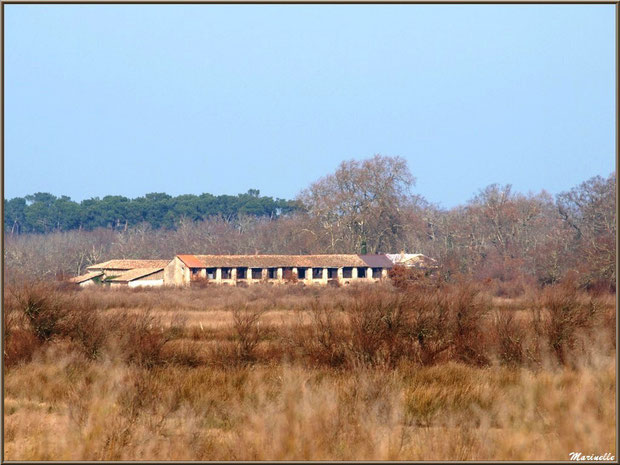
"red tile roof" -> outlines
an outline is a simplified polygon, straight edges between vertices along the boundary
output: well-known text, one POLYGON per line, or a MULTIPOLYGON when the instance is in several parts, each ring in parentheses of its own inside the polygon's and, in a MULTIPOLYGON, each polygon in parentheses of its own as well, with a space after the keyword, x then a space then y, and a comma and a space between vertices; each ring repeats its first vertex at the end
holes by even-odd
POLYGON ((127 282, 135 280, 141 278, 145 277, 163 270, 163 267, 156 267, 152 268, 139 268, 128 271, 120 275, 113 278, 106 280, 112 282, 127 282))
POLYGON ((103 272, 97 271, 93 271, 95 272, 89 272, 83 275, 82 275, 69 279, 69 282, 76 283, 81 283, 97 277, 103 275, 103 272))
POLYGON ((200 260, 194 255, 177 255, 178 258, 187 266, 191 268, 200 268, 204 267, 203 262, 200 260))
POLYGON ((384 254, 368 254, 358 256, 366 263, 367 267, 378 268, 392 268, 394 265, 392 261, 384 254))
MULTIPOLYGON (((196 263, 200 263, 200 268, 237 267, 264 268, 287 267, 366 267, 371 266, 364 259, 357 255, 349 254, 325 254, 323 255, 197 255, 193 256, 196 260, 191 267, 199 267, 196 263)), ((387 258, 382 264, 386 267, 394 266, 387 258)))
POLYGON ((106 269, 123 270, 129 270, 139 268, 159 267, 164 268, 171 260, 151 260, 129 259, 114 259, 102 263, 91 265, 86 268, 89 270, 102 270, 106 269))

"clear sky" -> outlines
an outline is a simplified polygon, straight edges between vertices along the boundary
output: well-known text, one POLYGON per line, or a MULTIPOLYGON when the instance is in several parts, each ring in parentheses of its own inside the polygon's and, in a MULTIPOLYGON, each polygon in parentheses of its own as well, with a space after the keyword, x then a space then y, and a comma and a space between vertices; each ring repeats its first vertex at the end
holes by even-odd
POLYGON ((235 194, 254 188, 274 197, 289 198, 318 178, 333 171, 342 160, 371 157, 375 153, 404 156, 418 182, 414 191, 447 208, 463 203, 490 183, 511 183, 518 192, 546 190, 555 194, 598 174, 605 176, 615 170, 615 36, 614 5, 9 5, 5 5, 5 198, 22 196, 39 191, 68 195, 76 200, 112 194, 136 197, 149 192, 235 194))

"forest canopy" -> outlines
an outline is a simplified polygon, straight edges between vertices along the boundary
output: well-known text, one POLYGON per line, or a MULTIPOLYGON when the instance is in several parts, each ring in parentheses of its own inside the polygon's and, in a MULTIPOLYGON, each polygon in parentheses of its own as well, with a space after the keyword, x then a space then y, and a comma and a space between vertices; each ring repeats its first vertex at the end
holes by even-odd
POLYGON ((91 230, 99 227, 115 229, 125 229, 145 222, 153 228, 174 228, 182 218, 198 221, 213 217, 221 217, 229 221, 244 215, 259 217, 276 218, 291 212, 298 208, 294 201, 262 196, 259 190, 251 189, 246 194, 216 196, 211 194, 193 195, 189 194, 173 197, 164 193, 152 193, 133 199, 122 196, 109 195, 102 198, 95 197, 78 203, 65 196, 57 197, 49 193, 37 193, 4 201, 4 229, 6 233, 14 234, 31 233, 46 233, 54 231, 91 230))
POLYGON ((317 180, 301 191, 294 201, 261 196, 257 189, 235 196, 147 194, 134 200, 115 195, 75 202, 67 197, 41 193, 5 201, 5 268, 13 273, 17 271, 43 277, 81 274, 88 265, 114 258, 169 258, 177 254, 255 254, 391 253, 403 251, 425 254, 439 261, 445 277, 467 276, 494 286, 498 296, 522 293, 529 286, 545 286, 574 275, 581 285, 590 288, 615 289, 616 271, 616 175, 595 176, 554 197, 545 191, 524 194, 515 191, 511 185, 491 184, 457 207, 445 209, 433 204, 413 192, 416 180, 403 158, 377 155, 368 159, 345 161, 333 172, 317 180))

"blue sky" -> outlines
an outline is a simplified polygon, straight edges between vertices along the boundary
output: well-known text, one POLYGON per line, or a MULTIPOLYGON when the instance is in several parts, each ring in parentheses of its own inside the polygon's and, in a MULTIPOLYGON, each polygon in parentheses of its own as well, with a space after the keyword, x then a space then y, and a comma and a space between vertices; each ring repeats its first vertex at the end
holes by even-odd
POLYGON ((81 199, 112 194, 136 197, 149 192, 236 194, 256 187, 264 194, 289 199, 318 178, 333 171, 342 160, 367 158, 375 154, 404 156, 418 182, 414 191, 447 208, 464 203, 489 183, 511 183, 518 192, 546 190, 555 194, 598 174, 605 176, 615 169, 615 42, 614 5, 9 5, 5 5, 5 198, 41 191, 81 199))

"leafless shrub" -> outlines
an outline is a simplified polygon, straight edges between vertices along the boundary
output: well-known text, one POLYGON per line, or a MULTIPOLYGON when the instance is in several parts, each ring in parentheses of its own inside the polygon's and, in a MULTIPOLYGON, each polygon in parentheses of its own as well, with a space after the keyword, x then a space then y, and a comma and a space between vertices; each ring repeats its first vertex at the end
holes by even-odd
POLYGON ((446 360, 452 345, 452 323, 450 309, 445 298, 439 292, 410 292, 408 296, 408 303, 411 309, 410 318, 409 334, 417 343, 415 350, 412 354, 415 361, 424 365, 431 365, 442 359, 446 360))
POLYGON ((446 293, 454 320, 454 333, 453 340, 454 360, 482 366, 488 364, 489 360, 486 354, 485 339, 482 323, 489 309, 489 304, 486 298, 482 295, 477 287, 470 283, 464 283, 446 293))
POLYGON ((346 310, 349 315, 351 339, 348 345, 350 355, 355 363, 394 366, 408 351, 410 344, 407 316, 407 307, 401 295, 374 289, 365 289, 346 310))
POLYGON ((162 359, 165 363, 178 366, 192 367, 197 367, 206 363, 206 359, 200 355, 197 347, 194 341, 180 340, 178 341, 171 341, 162 348, 162 359))
POLYGON ((315 300, 311 306, 311 322, 309 331, 300 326, 297 330, 297 345, 313 364, 333 366, 373 366, 394 367, 404 360, 431 366, 439 361, 455 360, 470 364, 484 365, 489 363, 484 336, 484 320, 489 304, 476 287, 469 285, 437 287, 408 287, 403 294, 384 286, 357 288, 350 299, 344 300, 336 304, 315 300))
POLYGON ((138 313, 126 314, 122 316, 122 321, 119 325, 116 339, 121 356, 129 363, 148 368, 151 368, 166 362, 163 352, 164 346, 171 340, 171 336, 165 329, 157 317, 156 317, 149 310, 138 313))
POLYGON ((34 353, 43 343, 34 335, 32 331, 18 328, 11 330, 8 336, 5 331, 4 346, 4 367, 9 368, 15 366, 21 363, 27 362, 31 360, 34 353))
POLYGON ((233 327, 236 334, 235 346, 237 359, 242 362, 251 362, 255 360, 256 356, 255 351, 257 346, 261 339, 262 331, 260 327, 260 319, 266 309, 262 308, 257 308, 245 304, 234 306, 232 310, 233 316, 233 327))
POLYGON ((38 281, 30 282, 26 281, 10 287, 7 291, 13 294, 13 304, 17 305, 20 312, 25 316, 28 323, 35 336, 41 341, 44 342, 63 332, 62 320, 66 315, 69 308, 71 298, 59 291, 53 282, 38 281))
POLYGON ((433 270, 425 270, 407 267, 400 265, 396 265, 388 271, 388 275, 394 287, 402 291, 406 291, 412 288, 420 289, 421 288, 427 288, 436 286, 440 279, 438 272, 433 273, 433 270))
POLYGON ((523 344, 525 333, 524 328, 515 319, 513 311, 497 311, 494 316, 494 330, 498 345, 498 355, 501 363, 510 366, 519 366, 524 362, 525 356, 525 351, 523 344))
POLYGON ((63 323, 63 335, 68 336, 72 340, 77 343, 83 354, 90 359, 95 359, 99 357, 111 333, 115 330, 118 325, 118 318, 109 317, 105 318, 97 311, 89 301, 85 300, 78 302, 74 302, 63 323))
POLYGON ((617 316, 616 313, 616 309, 615 298, 611 303, 606 303, 604 297, 598 297, 598 304, 604 309, 601 315, 600 325, 605 332, 608 336, 608 341, 610 348, 615 350, 616 346, 616 320, 617 316))
POLYGON ((539 305, 545 316, 544 327, 548 342, 559 363, 564 364, 568 363, 571 354, 577 347, 580 335, 592 328, 599 313, 600 307, 595 299, 579 291, 573 283, 569 282, 545 288, 539 300, 539 305))
POLYGON ((343 324, 343 313, 341 309, 337 309, 330 305, 315 299, 311 304, 310 310, 311 320, 311 325, 308 332, 303 326, 299 325, 295 330, 296 339, 297 345, 302 347, 305 354, 314 365, 322 365, 334 367, 342 366, 346 360, 346 343, 347 339, 346 328, 343 324))

